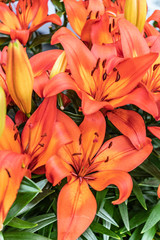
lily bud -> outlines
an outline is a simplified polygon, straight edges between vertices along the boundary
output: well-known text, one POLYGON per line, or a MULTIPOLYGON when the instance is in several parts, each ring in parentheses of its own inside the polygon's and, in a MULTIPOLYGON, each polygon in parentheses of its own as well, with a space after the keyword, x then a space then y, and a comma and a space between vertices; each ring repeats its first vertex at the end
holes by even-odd
POLYGON ((25 50, 18 40, 10 42, 10 43, 8 47, 8 56, 6 70, 6 79, 10 95, 16 104, 20 109, 22 111, 28 116, 31 110, 31 103, 32 97, 33 83, 34 79, 32 70, 27 54, 25 50))
POLYGON ((0 137, 4 129, 5 125, 6 111, 6 97, 4 91, 2 87, 0 87, 0 137))
POLYGON ((140 32, 142 32, 146 20, 146 16, 147 10, 146 0, 126 0, 125 6, 124 15, 127 20, 133 24, 138 28, 140 32))
POLYGON ((50 74, 50 79, 52 78, 57 74, 63 72, 65 72, 67 64, 67 61, 65 51, 63 51, 57 59, 54 65, 53 66, 53 67, 50 74))

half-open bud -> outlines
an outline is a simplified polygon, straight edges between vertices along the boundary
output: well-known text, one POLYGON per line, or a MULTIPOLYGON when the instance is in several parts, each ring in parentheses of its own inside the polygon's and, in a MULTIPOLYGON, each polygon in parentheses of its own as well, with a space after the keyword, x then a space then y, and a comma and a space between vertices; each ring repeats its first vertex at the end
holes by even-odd
POLYGON ((53 66, 53 67, 50 74, 50 79, 52 78, 57 74, 63 72, 65 72, 67 64, 67 61, 65 51, 63 51, 57 59, 54 65, 53 66))
POLYGON ((133 24, 138 28, 140 32, 142 32, 146 20, 146 16, 147 10, 146 0, 126 0, 125 7, 125 9, 124 14, 126 19, 133 24))
POLYGON ((31 109, 32 92, 33 88, 33 83, 34 79, 32 70, 27 54, 25 50, 18 40, 10 42, 10 43, 8 47, 8 55, 6 71, 6 78, 9 91, 10 94, 12 98, 16 104, 20 109, 22 111, 28 115, 30 113, 31 109))

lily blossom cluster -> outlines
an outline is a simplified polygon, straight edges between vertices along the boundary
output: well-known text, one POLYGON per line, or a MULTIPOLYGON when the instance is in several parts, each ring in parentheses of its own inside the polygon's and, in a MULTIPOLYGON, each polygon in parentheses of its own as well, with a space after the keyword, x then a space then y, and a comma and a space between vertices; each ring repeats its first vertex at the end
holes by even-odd
MULTIPOLYGON (((0 183, 4 185, 0 189, 0 229, 2 229, 9 210, 16 198, 21 183, 24 176, 32 178, 33 174, 43 174, 54 187, 59 184, 65 178, 66 182, 60 191, 57 204, 58 240, 76 240, 91 224, 96 214, 97 206, 93 191, 102 191, 109 185, 114 184, 119 190, 119 198, 111 203, 120 204, 129 198, 133 187, 132 177, 129 173, 146 160, 153 151, 152 135, 160 139, 160 40, 160 11, 156 11, 146 20, 147 7, 146 0, 86 0, 62 0, 73 32, 63 26, 60 17, 56 14, 48 15, 48 0, 19 0, 17 5, 0 3, 0 33, 9 35, 11 39, 9 44, 4 47, 0 54, 0 183), (56 48, 35 54, 29 59, 28 54, 28 45, 33 33, 46 22, 50 22, 59 26, 51 38, 51 45, 59 46, 61 43, 61 49, 56 48), (83 118, 79 126, 62 110, 72 109, 76 100, 78 104, 75 113, 79 113, 83 118), (116 129, 116 133, 108 134, 111 124, 116 129), (15 112, 14 116, 10 116, 9 111, 12 107, 15 112), (151 19, 156 21, 156 29, 150 23, 151 19), (148 117, 144 118, 141 113, 145 113, 148 117)), ((160 186, 157 192, 160 198, 160 186)))

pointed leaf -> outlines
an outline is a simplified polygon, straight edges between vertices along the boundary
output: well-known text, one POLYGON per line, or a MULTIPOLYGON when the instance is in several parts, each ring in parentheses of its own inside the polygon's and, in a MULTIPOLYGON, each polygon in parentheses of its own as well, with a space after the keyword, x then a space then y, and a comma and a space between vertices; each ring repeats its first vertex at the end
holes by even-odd
POLYGON ((91 228, 94 232, 104 234, 109 236, 115 239, 121 239, 117 234, 106 228, 99 223, 94 222, 91 224, 91 228))
POLYGON ((147 208, 144 197, 142 193, 141 189, 137 183, 134 179, 132 179, 133 181, 133 191, 137 198, 140 203, 145 210, 147 210, 147 208))
POLYGON ((127 205, 125 202, 123 203, 119 205, 118 205, 121 216, 125 226, 129 232, 130 229, 129 222, 128 210, 127 205))
POLYGON ((49 238, 47 238, 37 234, 27 232, 23 232, 23 234, 20 232, 7 232, 3 234, 5 235, 4 236, 5 240, 11 240, 15 239, 18 240, 22 240, 23 237, 23 240, 52 240, 49 238))
POLYGON ((32 228, 38 225, 36 223, 32 223, 28 221, 25 221, 19 218, 16 217, 14 218, 9 222, 8 226, 15 227, 13 228, 25 229, 32 228))
POLYGON ((151 213, 148 218, 142 230, 142 234, 143 233, 147 231, 153 227, 159 220, 160 222, 160 213, 159 215, 160 211, 160 200, 154 207, 151 212, 151 213))

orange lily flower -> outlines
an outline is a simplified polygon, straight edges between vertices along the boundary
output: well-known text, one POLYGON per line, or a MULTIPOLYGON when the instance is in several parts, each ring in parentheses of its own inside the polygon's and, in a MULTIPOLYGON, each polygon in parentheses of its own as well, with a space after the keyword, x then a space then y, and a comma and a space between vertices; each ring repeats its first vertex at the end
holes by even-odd
POLYGON ((14 152, 8 151, 0 151, 0 182, 1 186, 0 191, 0 232, 3 228, 3 223, 6 217, 9 210, 16 198, 20 184, 23 178, 26 173, 26 170, 24 166, 26 165, 28 160, 24 154, 18 154, 14 152))
POLYGON ((6 108, 6 97, 4 91, 2 87, 0 87, 0 137, 4 129, 5 125, 6 108))
POLYGON ((31 33, 35 31, 44 24, 48 22, 50 22, 54 23, 58 25, 61 25, 61 21, 58 15, 54 14, 47 16, 48 12, 48 0, 29 0, 31 1, 25 0, 19 0, 19 1, 16 8, 16 15, 14 12, 11 5, 9 5, 9 7, 5 4, 4 3, 0 3, 0 32, 6 34, 10 35, 10 36, 12 40, 19 39, 20 42, 24 45, 26 44, 28 40, 31 33))
POLYGON ((31 110, 31 101, 32 97, 33 83, 34 79, 32 69, 26 52, 23 47, 17 39, 16 41, 12 42, 10 42, 8 49, 8 54, 6 70, 6 79, 9 92, 12 98, 17 105, 24 113, 29 114, 31 110))
POLYGON ((0 154, 7 150, 13 152, 20 154, 24 154, 28 159, 28 165, 25 167, 29 169, 29 173, 37 171, 37 172, 44 173, 44 166, 49 157, 53 155, 60 145, 69 141, 70 141, 65 132, 64 125, 57 121, 56 97, 52 97, 44 100, 39 107, 29 119, 26 123, 21 135, 21 140, 15 125, 11 119, 7 115, 6 121, 6 125, 3 133, 0 138, 0 154), (61 135, 63 131, 63 136, 61 135))
POLYGON ((121 101, 124 95, 128 95, 138 84, 145 73, 157 57, 157 54, 150 54, 146 55, 133 59, 129 59, 121 63, 114 68, 109 72, 107 72, 107 60, 105 59, 101 60, 100 58, 96 59, 96 58, 92 53, 79 39, 75 37, 71 34, 63 34, 63 28, 61 28, 59 32, 58 30, 52 38, 52 44, 59 42, 62 44, 66 53, 67 62, 74 80, 69 76, 65 79, 64 75, 60 74, 56 75, 55 81, 52 81, 52 86, 49 84, 46 86, 44 92, 45 96, 52 96, 56 90, 62 91, 66 89, 72 89, 76 91, 79 96, 82 100, 82 110, 84 114, 91 114, 95 112, 104 107, 108 110, 111 110, 116 107, 122 106, 121 101), (60 81, 57 80, 59 77, 60 81))
MULTIPOLYGON (((153 116, 157 121, 160 117, 160 77, 159 79, 160 71, 160 53, 158 57, 155 61, 154 61, 144 76, 142 77, 141 82, 135 90, 130 94, 129 99, 127 96, 126 98, 128 102, 129 103, 137 105, 139 107, 145 111, 153 115, 153 116)), ((129 58, 127 57, 133 58, 139 56, 141 56, 150 52, 155 52, 159 53, 160 49, 160 37, 156 37, 154 38, 154 42, 151 47, 150 49, 146 41, 135 26, 130 23, 126 20, 125 19, 121 19, 120 21, 119 19, 119 26, 121 34, 121 38, 122 50, 125 58, 129 58)), ((124 96, 124 100, 125 102, 125 98, 124 96)))
POLYGON ((120 136, 110 139, 102 145, 104 139, 106 127, 105 119, 101 112, 85 116, 84 120, 79 127, 67 116, 64 113, 60 112, 58 117, 64 124, 74 142, 65 145, 60 148, 57 153, 49 159, 46 165, 46 177, 55 187, 63 178, 67 177, 68 182, 62 189, 58 198, 58 209, 57 213, 58 223, 58 240, 75 240, 86 230, 93 220, 95 216, 97 207, 96 201, 88 185, 97 191, 101 191, 111 184, 113 184, 117 186, 120 192, 119 198, 112 203, 115 204, 120 204, 128 198, 132 189, 132 181, 128 172, 132 170, 144 161, 151 152, 152 148, 151 140, 147 137, 144 145, 138 150, 134 147, 128 138, 124 136, 120 136))

